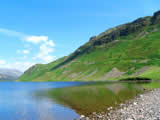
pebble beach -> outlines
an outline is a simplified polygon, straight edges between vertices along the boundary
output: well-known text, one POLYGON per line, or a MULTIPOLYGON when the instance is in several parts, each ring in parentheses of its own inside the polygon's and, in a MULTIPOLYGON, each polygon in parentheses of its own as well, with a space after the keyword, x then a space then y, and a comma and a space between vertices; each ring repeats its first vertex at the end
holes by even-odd
POLYGON ((92 118, 86 117, 82 115, 80 119, 81 120, 160 120, 160 89, 154 89, 154 90, 147 92, 146 92, 143 94, 139 95, 135 98, 131 100, 126 102, 127 103, 122 104, 116 109, 109 108, 110 110, 111 111, 105 114, 99 114, 93 113, 92 118))

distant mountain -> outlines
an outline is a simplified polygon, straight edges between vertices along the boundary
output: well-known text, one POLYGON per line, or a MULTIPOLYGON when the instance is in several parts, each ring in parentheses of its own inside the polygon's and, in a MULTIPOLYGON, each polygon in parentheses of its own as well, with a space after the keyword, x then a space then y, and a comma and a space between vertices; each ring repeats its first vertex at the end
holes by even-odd
POLYGON ((21 74, 22 76, 22 72, 19 71, 15 69, 14 69, 0 68, 0 80, 16 80, 21 74))
POLYGON ((91 37, 87 43, 80 47, 74 52, 68 56, 57 60, 51 63, 45 65, 41 64, 34 65, 23 74, 19 79, 21 81, 96 81, 100 80, 102 81, 111 80, 115 80, 124 79, 130 77, 142 77, 149 78, 153 80, 160 80, 160 10, 152 16, 143 17, 136 20, 132 22, 121 25, 110 29, 100 34, 101 35, 91 37))

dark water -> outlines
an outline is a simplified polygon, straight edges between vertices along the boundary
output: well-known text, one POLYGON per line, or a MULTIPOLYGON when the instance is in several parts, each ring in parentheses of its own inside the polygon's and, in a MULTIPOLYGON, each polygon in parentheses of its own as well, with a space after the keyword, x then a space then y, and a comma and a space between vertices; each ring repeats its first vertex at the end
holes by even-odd
POLYGON ((93 112, 106 112, 108 107, 112 106, 116 106, 120 103, 133 97, 142 92, 143 92, 142 88, 135 84, 125 83, 100 83, 92 84, 76 82, 38 82, 40 83, 29 82, 25 83, 21 82, 1 82, 0 85, 0 120, 72 120, 75 118, 79 118, 79 115, 83 114, 84 115, 88 115, 93 112))

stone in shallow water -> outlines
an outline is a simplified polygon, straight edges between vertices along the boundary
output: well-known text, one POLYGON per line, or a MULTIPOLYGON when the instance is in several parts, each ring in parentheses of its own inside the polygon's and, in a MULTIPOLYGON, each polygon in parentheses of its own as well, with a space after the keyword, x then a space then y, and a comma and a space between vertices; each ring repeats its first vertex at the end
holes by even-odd
POLYGON ((84 114, 83 116, 82 114, 80 117, 80 120, 84 120, 85 118, 84 114))

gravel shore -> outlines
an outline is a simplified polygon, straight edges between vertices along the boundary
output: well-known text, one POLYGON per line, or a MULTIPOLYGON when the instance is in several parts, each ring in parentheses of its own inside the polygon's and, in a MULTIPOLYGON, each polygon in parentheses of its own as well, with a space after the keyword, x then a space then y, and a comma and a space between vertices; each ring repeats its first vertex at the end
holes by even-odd
POLYGON ((95 117, 91 119, 83 117, 82 116, 80 120, 160 120, 160 89, 155 89, 151 91, 150 91, 138 96, 134 99, 129 101, 124 104, 121 104, 119 108, 115 110, 112 110, 112 108, 110 108, 110 112, 105 115, 99 115, 95 113, 94 114, 95 117))
POLYGON ((142 95, 137 96, 136 98, 125 104, 121 104, 119 109, 111 111, 111 112, 107 114, 106 119, 107 120, 160 120, 160 89, 156 89, 149 92, 145 93, 142 95))

